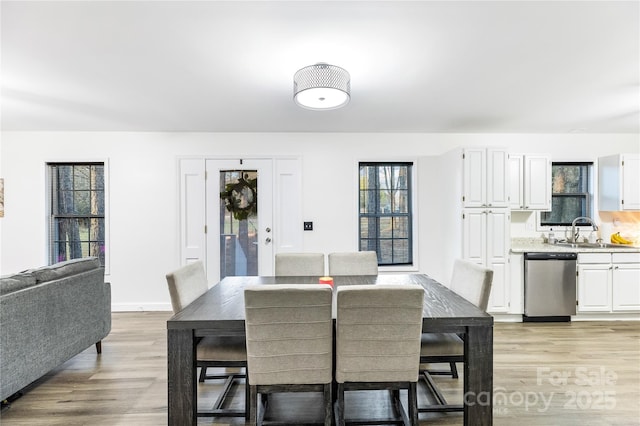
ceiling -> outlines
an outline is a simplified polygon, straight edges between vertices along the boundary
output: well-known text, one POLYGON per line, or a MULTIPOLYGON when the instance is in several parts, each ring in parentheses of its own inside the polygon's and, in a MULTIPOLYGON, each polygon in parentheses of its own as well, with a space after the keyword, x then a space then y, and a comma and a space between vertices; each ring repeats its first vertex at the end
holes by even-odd
POLYGON ((1 1, 2 131, 184 131, 207 132, 416 132, 445 133, 640 133, 640 1, 386 1, 41 1, 1 1), (293 75, 301 67, 324 61, 347 69, 351 76, 352 100, 345 108, 329 111, 303 110, 292 101, 293 75))

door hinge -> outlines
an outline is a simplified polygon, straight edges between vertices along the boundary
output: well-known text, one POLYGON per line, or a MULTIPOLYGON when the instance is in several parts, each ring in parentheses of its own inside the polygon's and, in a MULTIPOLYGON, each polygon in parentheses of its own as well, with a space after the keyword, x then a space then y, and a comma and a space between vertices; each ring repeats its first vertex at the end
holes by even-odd
POLYGON ((204 233, 207 234, 207 227, 205 224, 204 229, 204 233))
POLYGON ((465 196, 462 196, 462 201, 465 202, 465 196))
POLYGON ((579 306, 579 303, 577 299, 576 302, 576 306, 579 306))
POLYGON ((465 153, 462 154, 462 158, 464 161, 465 157, 465 153))
POLYGON ((208 178, 208 174, 206 170, 204 173, 204 179, 207 180, 208 178))

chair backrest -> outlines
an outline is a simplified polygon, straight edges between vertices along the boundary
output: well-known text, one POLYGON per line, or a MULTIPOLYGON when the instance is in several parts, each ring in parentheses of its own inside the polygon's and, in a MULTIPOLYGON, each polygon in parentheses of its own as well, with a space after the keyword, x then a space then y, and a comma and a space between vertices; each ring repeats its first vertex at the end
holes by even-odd
POLYGON ((166 274, 166 278, 170 294, 173 311, 177 313, 208 290, 208 285, 204 268, 202 261, 197 261, 186 265, 170 273, 166 274))
POLYGON ((359 252, 352 252, 330 253, 328 256, 329 274, 330 276, 349 275, 378 275, 378 263, 376 251, 361 251, 359 252))
POLYGON ((296 384, 327 384, 332 382, 333 332, 332 307, 332 288, 325 284, 310 285, 306 284, 263 285, 247 287, 244 292, 245 306, 245 321, 249 383, 253 385, 296 384))
POLYGON ((325 268, 324 253, 279 253, 275 255, 275 276, 325 276, 325 268))
POLYGON ((489 269, 477 264, 461 259, 455 259, 451 282, 451 288, 452 290, 484 311, 486 311, 491 290, 493 275, 493 270, 489 269))
POLYGON ((424 289, 415 283, 405 285, 350 285, 337 288, 336 338, 336 381, 340 383, 349 382, 417 382, 418 376, 421 341, 424 289))

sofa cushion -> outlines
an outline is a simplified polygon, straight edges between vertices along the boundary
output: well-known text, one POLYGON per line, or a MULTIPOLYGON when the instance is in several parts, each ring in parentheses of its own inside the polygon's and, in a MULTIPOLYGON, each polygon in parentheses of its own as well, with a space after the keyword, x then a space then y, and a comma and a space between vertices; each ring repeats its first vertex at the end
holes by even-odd
POLYGON ((36 284, 36 277, 29 273, 20 273, 18 274, 12 275, 0 278, 0 295, 4 295, 10 293, 32 286, 36 284))
POLYGON ((96 257, 87 257, 85 258, 74 259, 35 269, 30 271, 35 277, 37 283, 40 283, 66 277, 100 267, 100 260, 96 257))

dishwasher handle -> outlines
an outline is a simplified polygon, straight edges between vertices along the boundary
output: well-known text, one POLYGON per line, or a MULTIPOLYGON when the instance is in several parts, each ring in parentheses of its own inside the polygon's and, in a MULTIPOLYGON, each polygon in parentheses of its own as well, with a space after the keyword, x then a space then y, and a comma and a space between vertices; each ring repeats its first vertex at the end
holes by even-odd
POLYGON ((525 260, 577 260, 577 253, 571 252, 529 252, 524 255, 525 260))

